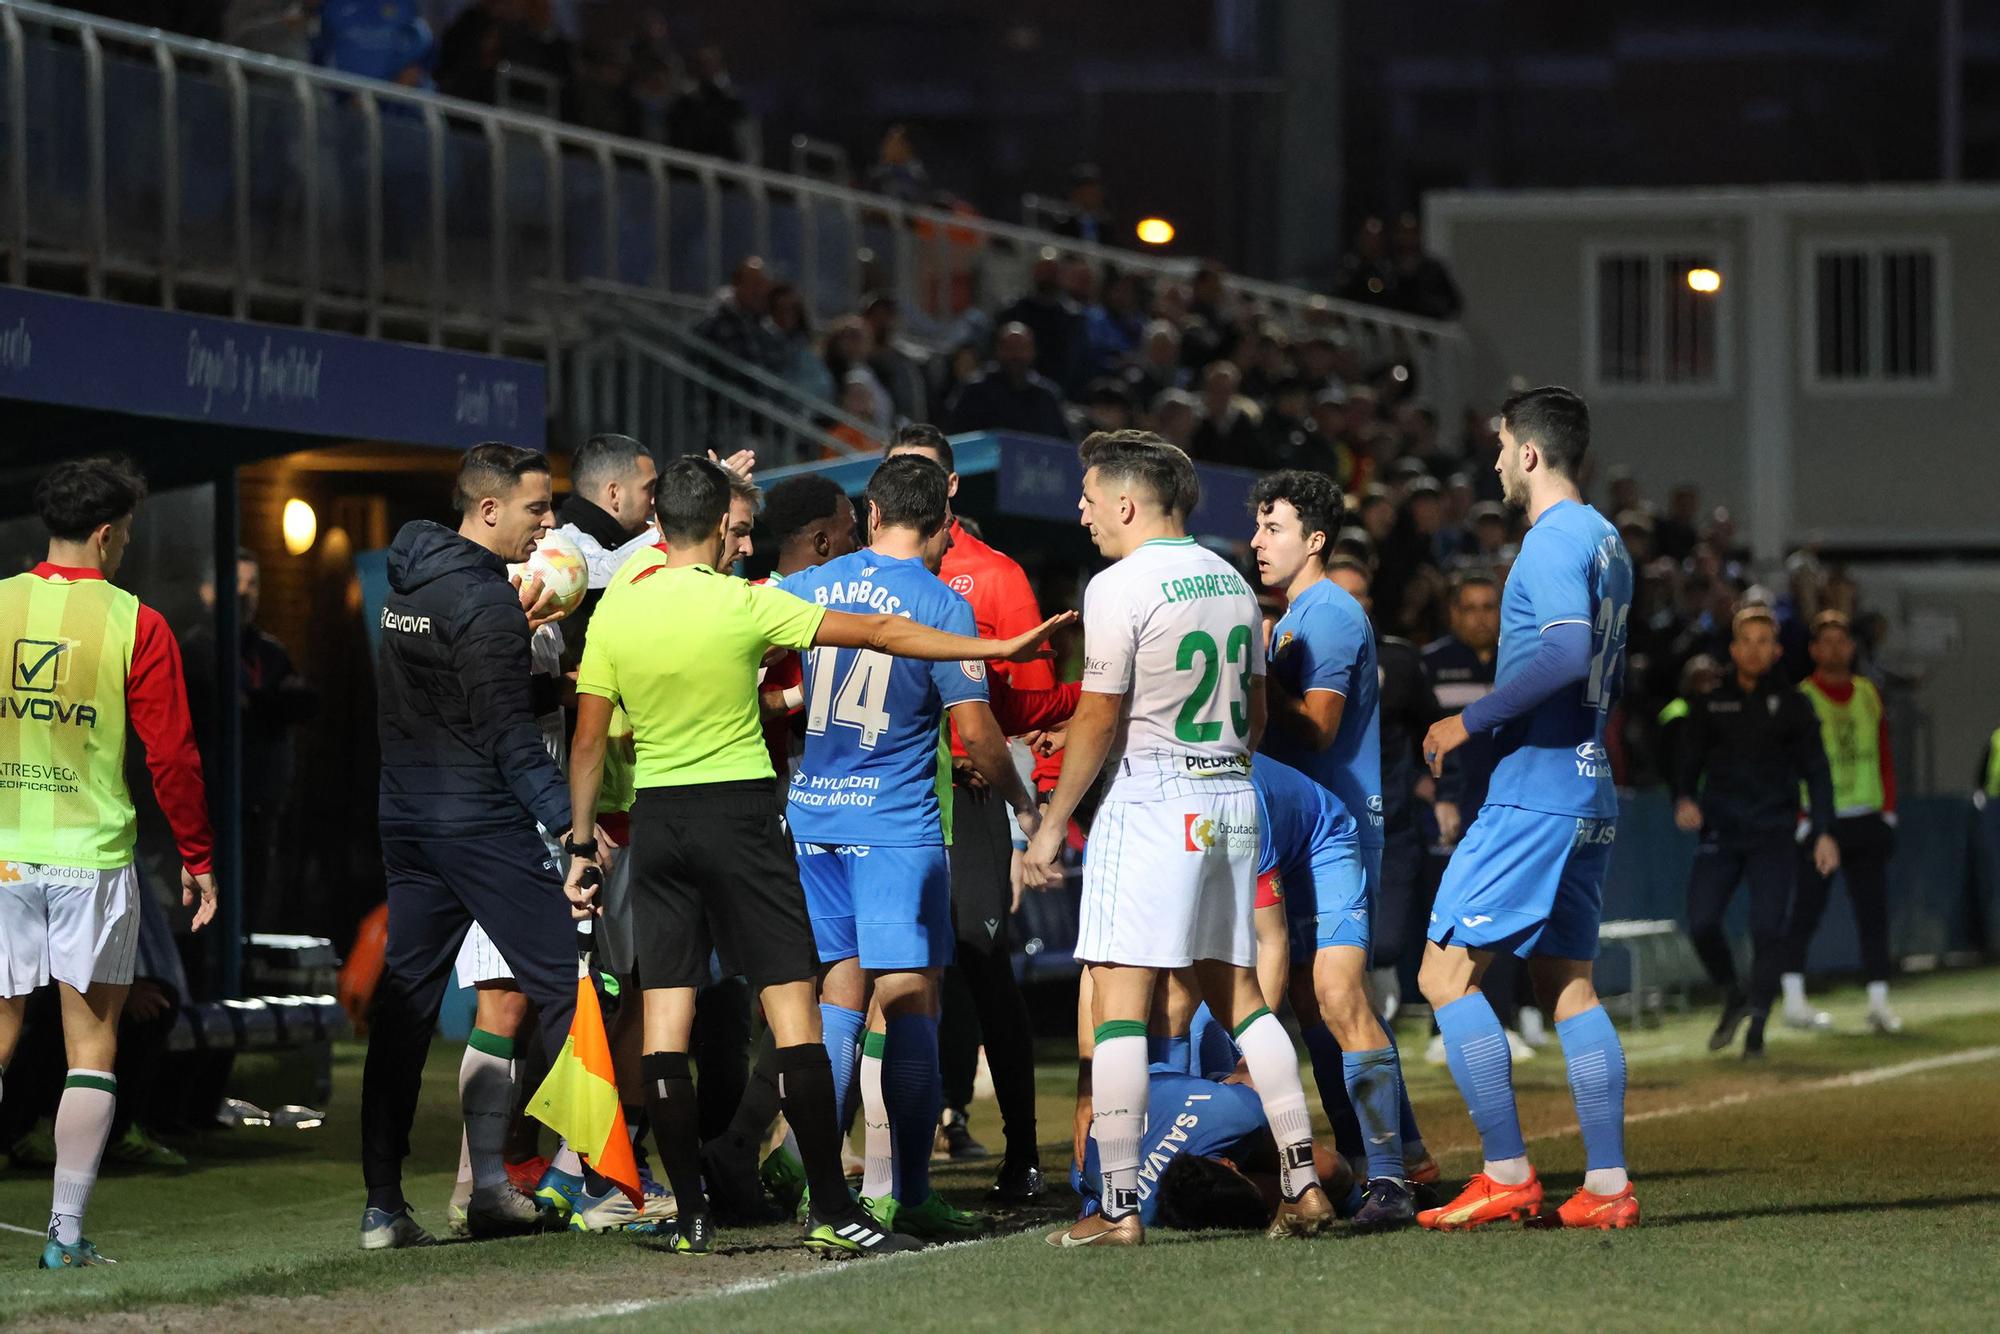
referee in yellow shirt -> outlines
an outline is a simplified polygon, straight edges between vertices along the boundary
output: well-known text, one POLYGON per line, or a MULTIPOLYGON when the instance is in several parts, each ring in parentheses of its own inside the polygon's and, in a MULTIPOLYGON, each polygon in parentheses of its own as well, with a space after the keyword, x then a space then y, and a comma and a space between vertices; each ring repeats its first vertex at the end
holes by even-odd
MULTIPOLYGON (((709 982, 709 953, 758 988, 774 1039, 783 1111, 798 1140, 813 1199, 805 1245, 833 1254, 880 1254, 917 1248, 910 1239, 881 1231, 850 1197, 842 1170, 831 1066, 821 1038, 816 989, 818 959, 791 841, 774 799, 775 777, 760 725, 758 671, 769 650, 836 646, 936 661, 1025 658, 1071 616, 1054 617, 1029 633, 1003 642, 950 635, 893 614, 860 616, 827 611, 774 587, 753 585, 716 570, 730 542, 728 474, 707 459, 681 458, 661 471, 656 500, 664 553, 613 584, 597 608, 578 678, 578 718, 570 757, 574 808, 595 810, 611 711, 621 705, 633 728, 636 797, 631 812, 631 888, 644 1018, 643 1072, 655 1140, 679 1206, 674 1249, 695 1254, 709 1250, 712 1227, 701 1175, 697 1106, 687 1054, 697 988, 709 982)), ((595 846, 571 843, 573 885, 594 865, 595 846)))

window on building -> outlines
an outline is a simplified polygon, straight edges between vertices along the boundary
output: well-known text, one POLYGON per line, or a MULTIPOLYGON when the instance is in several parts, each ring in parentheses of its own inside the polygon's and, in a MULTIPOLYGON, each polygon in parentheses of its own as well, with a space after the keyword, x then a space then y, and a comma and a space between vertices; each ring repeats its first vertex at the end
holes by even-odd
POLYGON ((1607 249, 1596 252, 1592 267, 1593 295, 1590 359, 1599 388, 1697 389, 1720 386, 1724 363, 1720 348, 1725 266, 1717 252, 1690 248, 1663 247, 1650 249, 1607 249))
POLYGON ((1817 245, 1809 251, 1811 337, 1807 363, 1810 378, 1820 385, 1930 385, 1942 376, 1942 246, 1931 242, 1855 243, 1840 242, 1817 245))

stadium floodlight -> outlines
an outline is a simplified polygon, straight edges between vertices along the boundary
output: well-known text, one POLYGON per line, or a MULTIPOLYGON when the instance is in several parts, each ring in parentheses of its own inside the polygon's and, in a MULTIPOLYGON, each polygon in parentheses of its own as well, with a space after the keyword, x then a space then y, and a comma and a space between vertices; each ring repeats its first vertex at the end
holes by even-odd
POLYGON ((1690 290, 1702 294, 1713 294, 1719 291, 1722 285, 1722 277, 1716 269, 1705 267, 1698 267, 1687 270, 1685 281, 1690 290))
POLYGON ((312 547, 317 534, 317 516, 312 506, 305 500, 295 497, 286 501, 282 511, 281 526, 283 540, 287 551, 294 556, 302 555, 312 547))
POLYGON ((1137 224, 1136 231, 1137 238, 1145 244, 1159 246, 1171 243, 1177 231, 1171 222, 1161 217, 1146 217, 1137 224))

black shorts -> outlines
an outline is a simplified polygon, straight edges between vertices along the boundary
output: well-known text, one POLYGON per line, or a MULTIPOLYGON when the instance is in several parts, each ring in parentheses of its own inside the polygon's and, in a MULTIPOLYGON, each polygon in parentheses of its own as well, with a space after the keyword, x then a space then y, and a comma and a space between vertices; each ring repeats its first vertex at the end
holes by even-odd
POLYGON ((710 983, 710 950, 720 955, 724 976, 743 975, 756 988, 817 977, 817 955, 791 840, 774 807, 772 780, 748 780, 638 790, 631 812, 632 900, 639 969, 645 989, 700 987, 710 983))
POLYGON ((966 784, 953 785, 953 842, 950 851, 951 893, 954 923, 960 951, 1006 956, 1010 948, 1012 821, 1007 803, 992 790, 976 791, 966 784))

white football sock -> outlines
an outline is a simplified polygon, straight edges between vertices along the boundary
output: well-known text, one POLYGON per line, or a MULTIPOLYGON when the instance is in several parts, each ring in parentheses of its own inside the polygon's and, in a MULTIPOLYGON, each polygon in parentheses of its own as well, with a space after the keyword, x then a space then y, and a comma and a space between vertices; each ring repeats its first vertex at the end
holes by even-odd
POLYGON ((1098 1037, 1092 1058, 1093 1113, 1090 1134, 1098 1146, 1101 1183, 1100 1208, 1107 1221, 1115 1221, 1137 1211, 1139 1154, 1149 1091, 1146 1036, 1140 1023, 1138 1033, 1098 1037))
POLYGON ((452 1193, 450 1199, 451 1206, 463 1210, 468 1204, 473 1188, 473 1182, 467 1137, 462 1127, 461 1140, 461 1155, 452 1193))
POLYGON ((1279 1150, 1282 1195, 1293 1201, 1318 1180, 1313 1160, 1311 1122, 1299 1073, 1298 1055, 1281 1023, 1267 1011, 1263 1011, 1235 1036, 1279 1150))
POLYGON ((1871 1013, 1885 1013, 1888 1009, 1888 983, 1884 981, 1872 981, 1867 984, 1868 1003, 1871 1013))
POLYGON ((858 1073, 864 1128, 864 1173, 861 1195, 871 1199, 884 1199, 894 1194, 894 1160, 892 1134, 883 1086, 883 1058, 879 1055, 868 1055, 865 1048, 859 1059, 858 1073))
POLYGON ((514 1090, 514 1061, 470 1044, 464 1050, 459 1077, 459 1090, 465 1130, 464 1141, 473 1186, 478 1189, 507 1182, 503 1151, 512 1110, 514 1090))
POLYGON ((61 1243, 72 1246, 81 1240, 83 1218, 92 1193, 116 1108, 116 1078, 111 1072, 82 1069, 70 1069, 53 1123, 56 1152, 49 1236, 61 1243))
POLYGON ((1782 975, 1781 983, 1785 1008, 1788 1010, 1801 1011, 1808 1008, 1804 974, 1795 972, 1789 972, 1782 975))
POLYGON ((551 1160, 551 1168, 581 1178, 584 1173, 584 1166, 579 1156, 569 1145, 565 1138, 560 1144, 557 1152, 551 1160))

